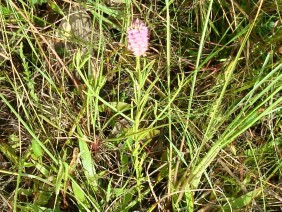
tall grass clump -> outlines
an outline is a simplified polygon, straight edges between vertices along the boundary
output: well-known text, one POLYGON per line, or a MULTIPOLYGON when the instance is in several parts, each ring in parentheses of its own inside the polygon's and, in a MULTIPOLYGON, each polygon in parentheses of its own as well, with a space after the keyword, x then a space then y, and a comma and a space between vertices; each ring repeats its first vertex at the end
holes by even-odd
POLYGON ((0 181, 0 211, 235 211, 239 210, 258 211, 282 211, 281 173, 282 139, 281 111, 282 103, 282 36, 281 3, 277 0, 244 1, 238 0, 166 1, 100 1, 96 0, 82 1, 6 1, 0 4, 1 35, 0 40, 0 181))

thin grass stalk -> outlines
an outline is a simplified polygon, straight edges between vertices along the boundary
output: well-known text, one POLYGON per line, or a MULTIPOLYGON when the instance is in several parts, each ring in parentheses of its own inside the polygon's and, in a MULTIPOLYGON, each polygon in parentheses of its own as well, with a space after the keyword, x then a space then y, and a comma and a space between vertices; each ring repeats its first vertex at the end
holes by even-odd
POLYGON ((172 131, 171 108, 171 93, 170 89, 171 83, 170 75, 171 57, 171 40, 170 21, 170 1, 168 0, 165 1, 166 7, 165 6, 166 10, 166 56, 167 64, 166 62, 167 68, 167 85, 168 105, 168 126, 169 134, 168 138, 170 142, 169 149, 169 167, 168 186, 168 194, 169 196, 172 190, 171 185, 173 182, 172 174, 173 176, 172 169, 173 147, 172 144, 172 131))
POLYGON ((41 147, 48 155, 53 161, 57 166, 58 162, 56 158, 54 156, 45 146, 38 138, 32 130, 28 125, 17 112, 11 105, 8 101, 3 95, 4 94, 0 94, 0 97, 3 101, 9 108, 16 117, 29 133, 41 147))
POLYGON ((215 131, 211 131, 211 130, 216 123, 217 118, 217 114, 222 101, 228 85, 229 85, 230 80, 232 79, 232 75, 236 67, 242 52, 243 52, 244 48, 252 30, 255 24, 262 5, 263 0, 262 0, 259 8, 257 12, 256 17, 253 22, 250 26, 249 30, 248 30, 246 35, 243 40, 240 48, 233 62, 232 60, 227 68, 226 67, 227 72, 224 86, 223 87, 220 95, 218 99, 214 108, 211 113, 211 117, 208 126, 204 135, 203 142, 199 151, 203 148, 204 144, 213 136, 214 132, 215 131))
MULTIPOLYGON (((200 68, 200 63, 203 49, 207 31, 209 20, 211 14, 213 2, 213 0, 211 0, 209 6, 205 21, 200 43, 196 61, 195 69, 194 71, 191 89, 190 92, 189 100, 188 105, 186 118, 186 122, 185 126, 188 126, 184 128, 183 136, 180 147, 180 151, 181 153, 184 145, 185 137, 186 132, 187 134, 189 120, 190 120, 191 107, 192 105, 195 87, 197 78, 197 74, 200 68)), ((176 178, 178 174, 178 169, 176 169, 175 177, 175 181, 176 183, 176 178)), ((180 160, 178 160, 176 167, 179 167, 180 160)))
MULTIPOLYGON (((264 190, 263 176, 259 167, 259 165, 256 157, 255 152, 250 141, 247 138, 247 142, 251 151, 252 155, 254 159, 255 164, 259 175, 259 181, 261 189, 264 190)), ((263 204, 264 211, 266 211, 266 205, 264 192, 262 192, 262 196, 263 204)))
MULTIPOLYGON (((236 121, 239 121, 243 117, 250 106, 251 108, 259 98, 257 97, 262 97, 262 95, 266 94, 266 92, 270 90, 277 82, 281 80, 282 76, 282 75, 277 76, 272 82, 252 99, 250 99, 252 95, 256 90, 262 86, 262 84, 279 70, 281 69, 282 65, 282 63, 275 68, 265 77, 254 85, 253 89, 238 103, 231 109, 229 111, 225 116, 226 117, 230 117, 232 113, 234 113, 236 110, 244 105, 244 106, 241 110, 241 112, 237 115, 236 116, 233 122, 234 124, 236 119, 236 121)), ((219 128, 226 120, 226 118, 225 118, 216 125, 219 125, 215 127, 215 130, 219 128)), ((229 125, 226 129, 225 132, 227 133, 231 131, 234 127, 233 125, 229 125)), ((222 137, 224 135, 223 133, 222 137)), ((279 91, 274 91, 277 92, 279 91)))
MULTIPOLYGON (((134 131, 136 134, 139 130, 140 120, 142 113, 143 108, 142 110, 143 105, 141 103, 141 97, 143 88, 142 85, 142 75, 140 65, 140 56, 136 56, 136 65, 137 79, 134 79, 135 93, 136 112, 134 124, 134 131)), ((137 188, 138 192, 138 199, 141 204, 142 199, 141 188, 142 182, 141 184, 142 168, 142 164, 139 157, 140 149, 140 145, 138 137, 138 135, 137 135, 133 137, 134 142, 134 148, 132 156, 133 156, 134 160, 134 167, 136 175, 137 188)))
MULTIPOLYGON (((252 30, 255 25, 257 19, 262 7, 263 0, 261 0, 255 17, 248 31, 244 38, 236 56, 234 60, 229 65, 227 68, 227 73, 225 83, 222 89, 221 93, 211 114, 211 117, 200 148, 199 147, 199 152, 203 148, 205 143, 211 139, 215 131, 211 131, 212 127, 216 124, 216 119, 218 111, 227 87, 237 64, 252 30)), ((180 187, 180 191, 184 190, 188 183, 191 187, 193 189, 198 187, 202 174, 211 163, 219 152, 225 146, 234 140, 229 140, 226 142, 222 142, 222 140, 218 140, 211 148, 206 155, 192 171, 189 176, 180 187)), ((181 192, 176 202, 177 205, 180 202, 183 196, 184 192, 181 192)), ((187 176, 186 174, 181 178, 186 178, 187 176)))
MULTIPOLYGON (((282 97, 281 97, 276 101, 268 108, 262 113, 260 115, 257 111, 257 109, 254 109, 252 113, 244 119, 237 123, 237 124, 232 131, 225 136, 224 137, 220 137, 217 141, 208 152, 201 162, 197 166, 197 167, 189 177, 188 180, 192 185, 193 186, 198 186, 200 179, 201 176, 204 171, 210 164, 221 150, 223 148, 231 142, 235 140, 236 136, 237 137, 248 129, 255 123, 263 117, 270 113, 275 109, 277 105, 281 104, 282 100, 282 97)), ((282 86, 279 88, 282 89, 282 86)))
MULTIPOLYGON (((44 52, 41 47, 41 45, 36 35, 38 35, 43 42, 45 43, 55 56, 58 61, 63 68, 64 70, 68 75, 74 84, 74 85, 79 91, 79 87, 76 81, 64 63, 55 50, 42 34, 39 31, 29 20, 21 10, 11 1, 8 2, 16 9, 19 14, 23 16, 24 20, 25 19, 32 30, 31 31, 35 39, 38 44, 39 48, 44 52)), ((44 53, 43 55, 47 62, 48 60, 48 59, 46 55, 44 53)), ((52 67, 51 64, 50 67, 52 67)))

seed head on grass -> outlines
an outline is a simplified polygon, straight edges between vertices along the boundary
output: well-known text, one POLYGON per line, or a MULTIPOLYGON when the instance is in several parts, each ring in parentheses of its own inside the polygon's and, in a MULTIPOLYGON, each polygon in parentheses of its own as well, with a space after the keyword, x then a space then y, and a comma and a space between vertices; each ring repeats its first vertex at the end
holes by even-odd
POLYGON ((145 54, 148 49, 149 36, 148 33, 148 28, 143 22, 138 19, 136 19, 136 20, 132 22, 131 27, 127 30, 128 42, 128 49, 132 51, 135 57, 136 56, 144 56, 145 54))

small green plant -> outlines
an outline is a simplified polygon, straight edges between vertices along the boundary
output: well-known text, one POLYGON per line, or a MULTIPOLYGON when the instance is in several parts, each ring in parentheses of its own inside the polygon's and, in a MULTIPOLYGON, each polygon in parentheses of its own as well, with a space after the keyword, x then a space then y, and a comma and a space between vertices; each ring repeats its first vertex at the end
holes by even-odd
POLYGON ((219 211, 247 210, 252 211, 281 211, 280 199, 282 132, 281 127, 282 85, 281 28, 280 5, 277 0, 251 2, 218 0, 202 1, 84 1, 7 1, 0 6, 1 37, 0 69, 0 183, 1 209, 17 211, 219 211))

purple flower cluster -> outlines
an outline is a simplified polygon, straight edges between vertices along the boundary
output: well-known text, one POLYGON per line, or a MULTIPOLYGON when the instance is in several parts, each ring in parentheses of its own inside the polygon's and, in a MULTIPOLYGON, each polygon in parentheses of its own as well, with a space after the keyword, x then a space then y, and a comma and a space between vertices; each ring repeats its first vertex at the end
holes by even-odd
POLYGON ((132 22, 131 27, 127 30, 128 42, 128 49, 132 51, 135 56, 140 56, 145 55, 145 54, 148 49, 148 44, 149 40, 148 29, 146 25, 141 21, 138 19, 136 19, 136 20, 132 22))

